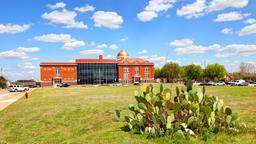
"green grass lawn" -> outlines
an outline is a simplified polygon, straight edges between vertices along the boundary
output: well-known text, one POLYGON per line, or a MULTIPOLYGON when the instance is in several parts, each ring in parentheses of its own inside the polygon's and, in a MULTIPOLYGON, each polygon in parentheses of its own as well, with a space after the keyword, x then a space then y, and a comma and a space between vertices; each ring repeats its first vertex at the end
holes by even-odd
MULTIPOLYGON (((30 95, 29 100, 21 99, 0 112, 0 143, 22 143, 26 144, 53 143, 104 143, 102 144, 112 143, 121 144, 126 143, 130 144, 153 143, 169 143, 173 142, 170 138, 166 137, 154 139, 149 139, 144 135, 140 135, 129 132, 125 132, 120 129, 124 124, 123 122, 112 122, 112 118, 114 114, 115 109, 121 109, 123 114, 127 112, 127 107, 129 103, 135 103, 135 100, 133 96, 133 91, 140 88, 139 86, 117 87, 104 86, 98 87, 89 87, 91 86, 82 87, 59 88, 54 88, 50 87, 46 88, 40 88, 33 91, 30 95)), ((207 94, 218 96, 224 100, 225 105, 231 106, 236 111, 240 114, 241 121, 245 122, 249 128, 256 129, 256 87, 207 87, 207 94)), ((221 143, 246 143, 251 144, 256 143, 256 135, 255 131, 250 131, 243 134, 233 135, 229 135, 224 133, 220 133, 211 137, 207 142, 212 144, 221 143)), ((186 142, 189 143, 206 143, 198 138, 193 138, 186 142)))

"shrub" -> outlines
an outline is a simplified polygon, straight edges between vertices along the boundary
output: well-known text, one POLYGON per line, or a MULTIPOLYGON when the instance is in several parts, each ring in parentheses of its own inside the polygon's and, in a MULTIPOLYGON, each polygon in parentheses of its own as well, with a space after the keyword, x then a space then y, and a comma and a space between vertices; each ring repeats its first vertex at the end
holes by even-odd
MULTIPOLYGON (((205 94, 205 88, 201 89, 202 88, 193 89, 190 82, 180 89, 176 86, 176 96, 172 97, 170 88, 165 88, 161 84, 159 93, 154 89, 152 85, 146 87, 142 87, 141 91, 135 91, 134 95, 137 102, 137 105, 130 104, 128 107, 128 115, 123 118, 126 123, 125 128, 136 133, 142 134, 146 134, 151 137, 159 137, 167 135, 172 135, 170 136, 185 138, 185 137, 201 135, 206 139, 205 136, 209 135, 209 133, 216 133, 220 131, 239 132, 239 121, 238 114, 232 111, 231 107, 224 106, 223 101, 217 97, 213 96, 209 96, 205 94)), ((116 110, 115 120, 121 120, 120 111, 116 110)))

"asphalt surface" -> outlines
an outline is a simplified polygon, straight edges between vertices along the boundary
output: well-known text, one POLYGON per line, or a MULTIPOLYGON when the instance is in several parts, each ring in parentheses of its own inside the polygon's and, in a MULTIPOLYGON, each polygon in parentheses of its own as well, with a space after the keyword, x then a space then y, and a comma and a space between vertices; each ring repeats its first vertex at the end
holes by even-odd
POLYGON ((11 104, 18 100, 19 99, 24 96, 25 92, 9 92, 6 90, 4 90, 0 89, 0 111, 1 111, 7 107, 11 104))

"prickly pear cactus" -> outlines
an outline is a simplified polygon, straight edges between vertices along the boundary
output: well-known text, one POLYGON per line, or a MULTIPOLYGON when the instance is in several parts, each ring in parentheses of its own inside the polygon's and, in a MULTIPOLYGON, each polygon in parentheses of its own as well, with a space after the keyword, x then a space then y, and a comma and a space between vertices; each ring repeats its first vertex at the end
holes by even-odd
MULTIPOLYGON (((196 136, 203 133, 206 129, 212 132, 218 132, 221 130, 225 130, 230 128, 238 130, 239 126, 238 118, 238 114, 232 111, 230 107, 224 106, 223 101, 217 97, 205 95, 205 88, 201 89, 193 89, 190 83, 180 89, 176 86, 176 94, 172 94, 171 89, 165 88, 161 84, 158 93, 154 88, 152 84, 146 87, 142 87, 140 91, 135 91, 134 93, 137 103, 136 105, 130 104, 128 107, 128 115, 123 118, 126 123, 125 127, 131 131, 134 131, 135 133, 146 134, 151 137, 158 137, 166 135, 170 135, 173 136, 178 135, 182 135, 185 137, 192 136, 196 136)), ((115 120, 121 120, 120 113, 119 111, 116 111, 116 115, 115 120)))

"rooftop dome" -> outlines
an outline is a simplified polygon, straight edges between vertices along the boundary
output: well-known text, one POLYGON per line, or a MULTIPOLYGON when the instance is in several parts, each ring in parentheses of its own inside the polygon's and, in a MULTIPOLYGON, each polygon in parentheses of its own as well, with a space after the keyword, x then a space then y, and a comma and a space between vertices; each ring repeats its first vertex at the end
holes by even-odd
POLYGON ((129 56, 128 52, 126 50, 122 50, 118 52, 117 57, 118 58, 125 58, 129 56))

